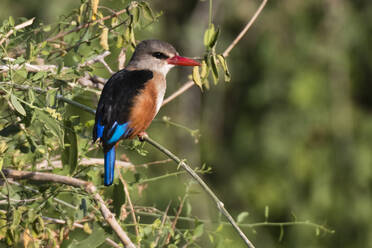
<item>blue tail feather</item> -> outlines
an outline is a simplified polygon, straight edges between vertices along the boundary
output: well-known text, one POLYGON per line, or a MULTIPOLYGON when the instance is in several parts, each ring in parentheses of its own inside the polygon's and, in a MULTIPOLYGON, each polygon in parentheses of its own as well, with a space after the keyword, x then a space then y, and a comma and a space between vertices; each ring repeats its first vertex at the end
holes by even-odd
POLYGON ((104 185, 107 186, 111 185, 113 182, 114 177, 115 159, 116 156, 115 147, 114 145, 104 156, 104 185))

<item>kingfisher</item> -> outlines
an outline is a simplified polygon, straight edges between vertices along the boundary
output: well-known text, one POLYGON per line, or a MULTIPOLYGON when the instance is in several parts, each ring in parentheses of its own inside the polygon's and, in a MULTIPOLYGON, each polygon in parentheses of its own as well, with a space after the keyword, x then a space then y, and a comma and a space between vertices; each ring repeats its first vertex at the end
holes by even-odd
POLYGON ((192 59, 179 56, 179 54, 173 46, 166 42, 158 40, 144 40, 137 45, 133 54, 128 64, 124 69, 119 71, 112 75, 103 88, 96 111, 93 133, 93 142, 99 139, 103 146, 104 158, 104 185, 108 186, 113 183, 116 154, 115 149, 120 139, 131 139, 137 136, 140 138, 146 135, 145 131, 149 126, 161 107, 166 89, 166 75, 170 69, 176 65, 183 66, 200 66, 200 63, 192 59))

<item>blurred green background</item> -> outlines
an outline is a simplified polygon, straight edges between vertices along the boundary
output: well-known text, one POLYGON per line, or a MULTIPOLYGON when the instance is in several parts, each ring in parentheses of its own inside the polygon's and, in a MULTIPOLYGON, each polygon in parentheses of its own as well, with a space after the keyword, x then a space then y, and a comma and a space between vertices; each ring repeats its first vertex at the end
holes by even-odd
MULTIPOLYGON (((244 230, 257 247, 372 247, 372 97, 372 2, 368 0, 310 0, 304 1, 292 0, 270 1, 248 33, 232 51, 228 61, 232 76, 231 84, 221 83, 202 93, 195 87, 160 111, 158 119, 166 116, 193 129, 199 129, 202 135, 198 144, 186 131, 154 122, 147 133, 195 166, 204 163, 213 167, 213 173, 203 176, 235 216, 244 210, 249 212, 248 223, 263 221, 265 205, 270 208, 269 221, 311 220, 335 230, 335 234, 315 233, 315 229, 305 226, 285 227, 283 239, 279 241, 280 227, 262 227, 244 230)), ((141 39, 156 38, 170 42, 185 56, 201 56, 203 52, 203 34, 208 25, 209 2, 205 1, 156 0, 149 3, 156 11, 164 11, 158 22, 136 36, 141 39)), ((213 22, 222 29, 217 49, 220 53, 226 48, 253 15, 260 2, 249 0, 213 0, 213 22)), ((10 17, 37 17, 38 22, 53 23, 58 16, 68 13, 79 5, 79 0, 1 0, 0 20, 10 17)), ((163 210, 170 200, 182 194, 184 186, 179 180, 187 176, 157 182, 148 186, 155 188, 157 193, 142 196, 163 210), (174 185, 174 190, 169 190, 169 185, 174 185)), ((215 219, 217 214, 214 206, 204 195, 195 195, 193 199, 193 211, 200 216, 215 219)), ((168 75, 168 95, 182 85, 190 71, 186 69, 176 69, 168 75)), ((164 158, 159 152, 147 146, 150 152, 146 158, 133 156, 132 160, 137 162, 164 158)), ((101 1, 100 4, 118 9, 124 6, 122 1, 101 1)), ((149 173, 160 175, 162 168, 148 168, 149 173)), ((231 239, 239 240, 232 230, 231 239)), ((146 200, 138 198, 136 204, 146 200)))

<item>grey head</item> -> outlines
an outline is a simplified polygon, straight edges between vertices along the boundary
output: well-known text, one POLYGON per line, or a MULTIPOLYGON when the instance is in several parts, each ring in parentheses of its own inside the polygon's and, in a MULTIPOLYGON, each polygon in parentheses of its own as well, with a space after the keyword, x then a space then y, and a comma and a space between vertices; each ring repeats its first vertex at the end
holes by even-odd
POLYGON ((178 55, 176 49, 170 44, 166 42, 158 40, 144 40, 139 43, 136 47, 131 59, 127 67, 133 69, 146 69, 159 72, 165 76, 170 69, 175 65, 170 63, 169 64, 169 59, 174 57, 178 55))

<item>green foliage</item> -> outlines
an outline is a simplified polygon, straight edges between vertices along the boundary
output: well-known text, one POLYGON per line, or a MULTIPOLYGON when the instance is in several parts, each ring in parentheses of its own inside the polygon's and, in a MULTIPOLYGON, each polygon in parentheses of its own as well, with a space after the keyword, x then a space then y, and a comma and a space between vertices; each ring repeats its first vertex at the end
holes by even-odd
MULTIPOLYGON (((98 144, 91 145, 91 132, 94 121, 90 110, 95 107, 101 86, 93 76, 108 78, 111 74, 98 62, 90 63, 93 59, 107 51, 112 53, 105 59, 111 68, 117 68, 117 55, 122 52, 129 58, 138 40, 156 29, 161 33, 164 18, 146 1, 97 1, 83 0, 71 10, 55 17, 52 23, 36 18, 32 25, 19 29, 15 28, 28 19, 5 16, 0 27, 0 41, 12 31, 0 46, 0 168, 10 168, 22 170, 47 171, 61 175, 73 176, 93 183, 132 240, 141 242, 142 247, 240 247, 241 242, 227 223, 217 217, 218 213, 196 186, 182 183, 190 181, 177 166, 168 168, 166 162, 156 166, 148 162, 160 159, 147 145, 136 140, 118 147, 118 160, 126 160, 125 152, 134 164, 147 163, 127 170, 120 169, 128 185, 129 194, 125 194, 124 186, 117 173, 112 187, 102 187, 102 163, 86 163, 92 158, 103 158, 101 149, 98 144), (137 224, 133 221, 128 199, 130 195, 134 204, 137 224), (84 85, 82 78, 91 82, 84 85)), ((218 82, 222 79, 229 83, 231 78, 226 59, 220 49, 236 35, 237 29, 222 23, 213 25, 210 5, 210 20, 207 28, 194 35, 204 51, 200 67, 193 67, 192 79, 203 90, 209 90, 213 81, 215 91, 205 93, 202 107, 186 106, 187 111, 168 112, 160 122, 161 131, 151 133, 171 144, 190 160, 203 165, 195 170, 199 174, 209 174, 207 178, 226 199, 226 206, 234 210, 237 222, 261 246, 277 246, 277 239, 292 247, 304 246, 308 240, 321 243, 331 231, 324 226, 291 218, 290 212, 300 212, 302 216, 328 222, 328 215, 317 209, 331 208, 333 190, 327 183, 333 171, 318 174, 329 162, 332 153, 343 149, 334 149, 329 140, 332 127, 327 122, 327 107, 330 101, 326 85, 329 77, 318 67, 321 62, 309 55, 318 46, 307 48, 309 37, 305 32, 299 35, 289 49, 282 49, 288 40, 280 35, 289 31, 261 35, 258 39, 262 42, 258 48, 248 42, 235 58, 228 61, 234 71, 234 83, 222 90, 218 82), (313 58, 317 65, 310 66, 290 59, 296 55, 313 58), (316 234, 304 228, 284 228, 290 225, 303 225, 314 229, 316 234), (179 122, 186 115, 194 129, 179 122), (275 220, 291 220, 287 222, 271 222, 269 218, 275 220), (204 118, 199 128, 197 116, 204 118), (210 164, 216 165, 212 175, 210 164), (297 240, 297 231, 304 240, 297 240), (201 114, 192 112, 204 108, 201 114), (177 132, 168 126, 182 129, 177 132), (297 68, 291 77, 291 68, 297 68)), ((34 183, 26 180, 19 183, 8 181, 2 185, 0 198, 0 246, 51 247, 107 247, 105 239, 120 242, 98 211, 94 200, 82 189, 50 183, 34 183)), ((360 178, 359 186, 364 190, 370 179, 368 165, 370 161, 368 140, 371 122, 363 111, 357 111, 358 117, 366 121, 358 125, 357 161, 360 178)), ((225 10, 233 9, 232 23, 246 22, 249 5, 245 3, 226 3, 225 10)), ((368 198, 361 202, 357 202, 353 208, 361 220, 369 218, 368 198)), ((182 2, 185 8, 172 9, 172 4, 159 7, 169 12, 178 10, 177 21, 183 22, 182 16, 193 2, 182 2)), ((276 30, 276 15, 270 11, 263 27, 276 30)), ((184 31, 173 19, 165 31, 172 30, 177 36, 184 31)), ((290 13, 296 21, 286 20, 297 25, 309 25, 294 13, 290 13)), ((288 8, 295 3, 287 0, 288 8)), ((280 27, 285 28, 287 23, 281 23, 280 27)), ((337 221, 332 218, 331 227, 337 221)))

